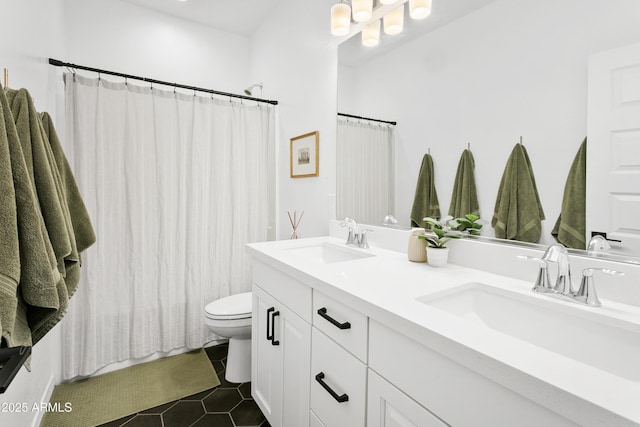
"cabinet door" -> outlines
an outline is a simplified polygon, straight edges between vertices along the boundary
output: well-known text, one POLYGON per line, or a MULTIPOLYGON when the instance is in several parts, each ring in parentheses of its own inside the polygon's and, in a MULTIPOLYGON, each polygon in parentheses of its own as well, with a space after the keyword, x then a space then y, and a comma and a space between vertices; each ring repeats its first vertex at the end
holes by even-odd
POLYGON ((301 318, 255 284, 253 290, 252 346, 252 395, 272 427, 297 427, 309 425, 309 409, 311 325, 301 318))
POLYGON ((252 370, 251 374, 252 384, 252 395, 263 413, 273 427, 282 426, 282 383, 283 379, 282 346, 274 345, 270 338, 272 329, 272 319, 276 304, 276 300, 260 288, 254 285, 253 290, 252 341, 252 370))
POLYGON ((368 373, 369 380, 368 387, 368 406, 367 427, 443 427, 448 425, 431 413, 373 371, 369 368, 368 373))
POLYGON ((309 425, 309 409, 311 342, 311 325, 281 304, 277 309, 280 311, 280 316, 276 317, 275 330, 275 339, 279 341, 282 348, 282 399, 283 403, 282 416, 282 427, 297 427, 309 425))

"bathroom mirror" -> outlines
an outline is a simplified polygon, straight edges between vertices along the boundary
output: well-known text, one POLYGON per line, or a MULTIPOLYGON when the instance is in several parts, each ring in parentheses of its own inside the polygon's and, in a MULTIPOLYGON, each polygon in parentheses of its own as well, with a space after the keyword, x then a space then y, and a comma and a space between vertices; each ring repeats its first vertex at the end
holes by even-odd
MULTIPOLYGON (((413 21, 405 16, 406 31, 396 36, 382 35, 379 47, 362 47, 359 33, 340 44, 339 51, 338 80, 338 112, 393 121, 397 121, 394 142, 394 168, 391 212, 401 224, 408 226, 418 172, 423 155, 429 151, 434 160, 435 180, 442 216, 447 215, 458 162, 464 149, 469 147, 475 157, 475 174, 481 217, 490 222, 483 228, 483 235, 490 239, 494 234, 490 224, 498 188, 507 160, 515 144, 522 138, 530 158, 545 216, 540 244, 545 245, 555 242, 550 233, 558 217, 568 172, 587 131, 587 76, 589 55, 640 41, 640 2, 629 0, 596 1, 570 0, 533 2, 521 0, 433 0, 432 15, 423 21, 413 21)), ((612 246, 624 253, 624 243, 617 245, 612 246)), ((640 256, 640 253, 625 253, 625 256, 640 256)), ((593 211, 587 205, 587 216, 593 211)))

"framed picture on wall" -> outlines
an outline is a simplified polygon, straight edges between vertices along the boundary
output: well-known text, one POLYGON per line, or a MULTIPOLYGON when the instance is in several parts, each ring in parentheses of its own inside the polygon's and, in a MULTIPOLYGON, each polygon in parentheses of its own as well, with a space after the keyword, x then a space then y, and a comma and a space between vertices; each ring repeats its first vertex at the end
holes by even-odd
POLYGON ((313 132, 298 136, 290 139, 290 178, 296 178, 319 176, 319 131, 313 132))

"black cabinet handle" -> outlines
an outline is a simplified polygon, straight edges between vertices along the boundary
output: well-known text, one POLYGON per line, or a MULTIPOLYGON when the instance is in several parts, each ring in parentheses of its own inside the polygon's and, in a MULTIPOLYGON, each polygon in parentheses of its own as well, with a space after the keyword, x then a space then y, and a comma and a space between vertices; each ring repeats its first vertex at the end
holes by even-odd
POLYGON ((327 310, 324 306, 323 308, 318 309, 317 313, 326 320, 338 328, 342 330, 348 329, 352 328, 350 322, 347 322, 341 323, 336 320, 327 314, 327 310))
POLYGON ((323 381, 325 375, 322 371, 315 376, 316 381, 338 402, 341 403, 348 402, 349 398, 347 394, 338 395, 332 388, 323 381))
POLYGON ((267 317, 266 334, 266 339, 268 340, 272 340, 273 338, 272 331, 270 335, 270 313, 274 311, 275 309, 276 308, 272 307, 266 310, 267 317))
POLYGON ((277 346, 280 345, 279 340, 275 340, 275 317, 280 315, 279 311, 276 311, 272 313, 271 324, 271 342, 273 346, 277 346))

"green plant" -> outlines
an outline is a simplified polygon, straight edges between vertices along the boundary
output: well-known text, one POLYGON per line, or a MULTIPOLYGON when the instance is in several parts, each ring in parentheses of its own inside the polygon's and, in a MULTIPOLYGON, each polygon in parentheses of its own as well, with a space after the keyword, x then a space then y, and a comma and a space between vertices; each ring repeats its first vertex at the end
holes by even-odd
POLYGON ((456 238, 460 238, 466 235, 479 235, 483 224, 478 222, 481 219, 477 216, 472 214, 468 214, 461 218, 454 218, 447 216, 440 220, 428 217, 422 219, 431 227, 430 231, 434 234, 425 234, 418 237, 427 241, 430 246, 436 248, 444 248, 449 240, 456 238))
POLYGON ((455 227, 456 232, 457 231, 465 232, 471 235, 480 235, 480 230, 483 226, 479 216, 472 214, 468 214, 463 218, 457 218, 451 221, 453 222, 457 222, 459 226, 455 227))

